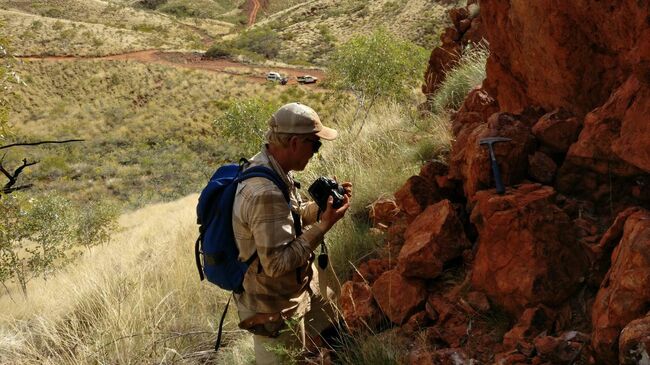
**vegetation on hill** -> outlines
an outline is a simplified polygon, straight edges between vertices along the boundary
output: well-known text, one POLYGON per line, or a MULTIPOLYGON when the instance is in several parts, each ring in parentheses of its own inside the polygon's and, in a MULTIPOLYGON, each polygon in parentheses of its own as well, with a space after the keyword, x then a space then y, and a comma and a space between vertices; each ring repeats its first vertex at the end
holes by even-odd
MULTIPOLYGON (((5 143, 53 138, 85 138, 84 144, 41 148, 29 152, 40 163, 27 169, 21 177, 35 184, 30 191, 0 202, 0 207, 30 218, 24 226, 11 225, 8 213, 0 227, 3 239, 23 251, 40 244, 53 247, 48 275, 29 276, 29 297, 0 295, 0 346, 0 362, 21 364, 136 363, 166 362, 249 364, 253 355, 249 334, 236 329, 237 313, 231 310, 226 322, 225 349, 216 357, 211 350, 219 316, 228 294, 198 280, 191 254, 196 236, 195 215, 196 194, 218 165, 256 152, 267 118, 282 103, 298 101, 316 108, 324 122, 340 130, 340 139, 326 143, 298 179, 307 183, 324 174, 355 183, 352 210, 327 236, 332 266, 342 280, 348 278, 361 260, 379 254, 383 236, 370 228, 366 209, 377 197, 392 194, 424 161, 446 158, 451 142, 447 109, 456 107, 457 98, 483 78, 484 56, 463 60, 447 79, 460 80, 443 87, 434 113, 423 116, 415 109, 422 99, 417 90, 427 57, 412 41, 429 47, 427 36, 437 37, 437 19, 444 19, 444 7, 426 0, 362 1, 272 1, 261 24, 222 43, 246 55, 303 63, 322 63, 332 54, 332 70, 353 70, 343 57, 371 60, 367 68, 390 81, 365 90, 379 95, 363 119, 358 117, 358 101, 350 97, 349 90, 361 90, 366 76, 347 79, 330 93, 321 89, 252 83, 244 77, 121 61, 26 61, 15 66, 25 82, 2 96, 14 109, 8 121, 13 134, 2 134, 5 143), (111 225, 116 207, 136 210, 121 216, 118 229, 111 225), (387 31, 364 37, 357 36, 387 22, 387 31), (400 51, 395 59, 380 56, 385 50, 400 51), (75 247, 81 241, 92 247, 80 254, 75 247), (417 21, 436 24, 422 33, 417 21), (12 226, 20 236, 7 235, 12 226), (391 74, 395 67, 409 71, 391 74), (395 33, 411 40, 396 40, 395 33)), ((213 0, 210 8, 200 9, 203 0, 134 1, 36 1, 0 0, 0 14, 9 24, 1 32, 17 41, 22 53, 43 51, 54 54, 104 54, 149 47, 184 47, 200 45, 205 27, 222 25, 213 18, 241 17, 240 1, 213 0)), ((351 339, 340 354, 343 364, 397 363, 401 355, 399 346, 392 346, 389 338, 362 337, 351 339)), ((0 276, 10 294, 19 291, 22 284, 9 276, 0 276)), ((17 164, 23 155, 11 150, 2 158, 5 164, 17 164)))
MULTIPOLYGON (((25 176, 37 182, 36 191, 48 192, 54 189, 64 196, 83 201, 100 196, 131 207, 138 207, 152 202, 177 198, 198 190, 219 164, 226 160, 237 160, 239 151, 233 150, 213 129, 213 121, 235 101, 253 95, 261 95, 277 103, 289 100, 298 100, 321 107, 327 100, 324 94, 306 92, 298 86, 282 87, 278 85, 249 83, 245 79, 203 71, 181 70, 166 66, 146 65, 134 62, 98 61, 53 62, 45 61, 30 61, 18 66, 26 85, 14 89, 10 97, 14 110, 11 117, 16 139, 27 140, 76 137, 86 139, 82 146, 47 147, 36 151, 34 157, 42 162, 28 171, 25 176)), ((7 160, 20 157, 9 153, 7 160)))
POLYGON ((7 0, 0 0, 0 20, 6 24, 0 28, 0 35, 11 38, 15 55, 80 55, 84 56, 114 54, 138 50, 155 48, 162 49, 204 49, 203 40, 206 36, 215 38, 229 32, 232 26, 226 23, 204 19, 178 20, 167 15, 102 1, 63 0, 55 2, 45 1, 35 1, 31 2, 7 0))
POLYGON ((367 34, 380 27, 384 27, 393 34, 429 49, 438 44, 441 32, 450 23, 446 10, 462 4, 466 1, 460 0, 445 3, 427 0, 382 0, 376 1, 354 0, 350 1, 336 0, 324 0, 322 1, 307 1, 283 11, 270 14, 255 26, 269 25, 278 32, 282 41, 278 57, 288 62, 316 64, 324 64, 335 47, 358 35, 367 34))
MULTIPOLYGON (((116 233, 110 245, 97 247, 80 261, 46 282, 34 281, 34 293, 28 302, 12 306, 7 297, 0 297, 0 306, 10 309, 2 314, 2 332, 11 334, 13 340, 0 342, 0 359, 12 363, 41 362, 63 364, 98 362, 198 362, 207 361, 232 364, 248 364, 252 356, 251 336, 236 330, 236 312, 231 310, 226 323, 225 348, 218 359, 209 357, 219 314, 227 298, 226 294, 207 284, 200 283, 190 254, 196 233, 194 214, 196 194, 178 202, 148 207, 125 216, 121 220, 122 230, 116 233)), ((418 123, 428 126, 425 134, 416 124, 415 99, 403 104, 381 103, 370 112, 366 126, 360 135, 353 133, 358 125, 352 104, 324 105, 313 99, 296 97, 321 111, 327 123, 335 125, 341 133, 340 139, 323 145, 322 152, 315 156, 310 169, 297 177, 302 181, 311 181, 317 175, 336 175, 355 184, 354 203, 349 215, 327 236, 332 264, 342 279, 347 278, 362 257, 371 257, 381 250, 381 236, 370 232, 364 218, 366 206, 381 194, 391 194, 409 176, 417 171, 422 160, 444 156, 450 145, 448 121, 427 119, 418 123)), ((355 364, 370 364, 378 358, 395 364, 400 355, 400 346, 390 346, 390 339, 382 339, 383 346, 377 346, 377 338, 362 337, 352 340, 341 356, 355 364)), ((241 95, 238 102, 254 98, 241 95)), ((142 129, 130 136, 135 139, 142 129)), ((456 93, 468 92, 459 88, 456 93)), ((170 163, 167 170, 176 167, 170 163)))

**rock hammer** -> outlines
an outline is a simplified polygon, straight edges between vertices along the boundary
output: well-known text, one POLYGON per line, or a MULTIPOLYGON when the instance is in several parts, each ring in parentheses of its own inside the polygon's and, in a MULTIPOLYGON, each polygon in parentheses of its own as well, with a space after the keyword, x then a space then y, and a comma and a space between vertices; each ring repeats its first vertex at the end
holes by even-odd
POLYGON ((502 181, 499 167, 494 153, 493 144, 500 142, 504 142, 511 141, 511 138, 499 137, 490 137, 479 140, 479 145, 487 145, 489 150, 492 172, 493 172, 496 188, 496 192, 501 195, 505 193, 505 188, 502 181))

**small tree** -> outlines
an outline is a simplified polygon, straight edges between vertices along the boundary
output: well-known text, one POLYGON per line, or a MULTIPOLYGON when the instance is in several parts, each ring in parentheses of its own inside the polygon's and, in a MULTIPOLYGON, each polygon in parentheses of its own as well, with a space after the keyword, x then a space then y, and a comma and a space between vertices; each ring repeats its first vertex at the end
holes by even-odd
POLYGON ((425 69, 428 55, 426 50, 408 41, 399 39, 384 29, 378 29, 371 34, 352 38, 335 51, 330 60, 328 77, 331 86, 336 90, 343 92, 352 92, 358 101, 356 116, 361 111, 365 112, 364 120, 359 130, 364 126, 365 118, 376 102, 382 99, 390 99, 403 100, 411 95, 413 88, 419 86, 425 69))
POLYGON ((258 151, 264 140, 266 131, 268 127, 268 121, 272 115, 279 106, 274 103, 255 98, 246 100, 232 102, 225 112, 215 120, 213 125, 217 133, 222 137, 237 146, 239 150, 236 152, 243 153, 248 157, 258 151))
POLYGON ((249 51, 262 56, 268 59, 272 59, 276 57, 280 51, 281 39, 279 34, 269 26, 264 26, 260 27, 255 27, 245 31, 238 37, 232 41, 232 46, 237 49, 249 51))

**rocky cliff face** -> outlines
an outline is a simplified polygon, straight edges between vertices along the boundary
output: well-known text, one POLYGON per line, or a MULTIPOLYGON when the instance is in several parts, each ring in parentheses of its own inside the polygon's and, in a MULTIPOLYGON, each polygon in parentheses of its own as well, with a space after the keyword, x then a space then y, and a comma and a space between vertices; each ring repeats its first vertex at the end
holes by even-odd
POLYGON ((433 51, 423 87, 425 94, 434 92, 446 69, 458 59, 465 43, 487 39, 491 53, 487 66, 487 79, 471 92, 453 118, 454 143, 447 166, 433 161, 395 193, 395 202, 383 200, 375 206, 372 219, 385 229, 387 250, 398 260, 380 259, 360 265, 358 277, 344 285, 344 315, 359 327, 377 327, 383 316, 394 323, 406 337, 419 333, 408 358, 411 364, 483 363, 488 364, 636 364, 650 361, 650 147, 650 0, 624 0, 614 3, 594 0, 562 1, 489 0, 449 12, 453 25, 443 36, 443 45, 433 51), (498 194, 486 146, 479 142, 492 137, 507 137, 509 141, 493 144, 506 192, 498 194), (364 303, 365 313, 356 309, 355 302, 364 303))

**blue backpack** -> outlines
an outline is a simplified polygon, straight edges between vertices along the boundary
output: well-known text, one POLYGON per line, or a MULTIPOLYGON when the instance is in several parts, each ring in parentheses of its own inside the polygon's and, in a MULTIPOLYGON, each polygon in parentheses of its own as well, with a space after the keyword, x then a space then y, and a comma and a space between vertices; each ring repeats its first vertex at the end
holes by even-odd
MULTIPOLYGON (((239 251, 236 244, 232 224, 232 211, 238 183, 247 179, 255 177, 263 177, 272 181, 281 191, 289 204, 289 193, 286 184, 273 170, 263 166, 259 166, 243 169, 249 162, 242 158, 239 164, 227 164, 218 168, 200 194, 197 209, 197 222, 200 226, 199 235, 195 244, 195 259, 201 280, 206 279, 223 289, 237 293, 243 292, 243 282, 244 276, 249 266, 257 256, 256 252, 245 262, 239 261, 239 251)), ((217 352, 220 346, 223 325, 231 298, 230 297, 220 320, 215 349, 217 352)), ((299 216, 293 215, 298 229, 300 225, 299 216)))
POLYGON ((239 261, 239 252, 237 248, 232 225, 232 210, 236 191, 238 183, 247 179, 255 177, 263 177, 269 179, 283 192, 285 199, 289 202, 288 189, 282 179, 272 170, 263 166, 256 166, 242 171, 247 161, 243 160, 238 164, 227 164, 218 168, 200 195, 197 210, 197 222, 199 226, 199 236, 195 244, 195 258, 201 280, 205 279, 225 290, 241 293, 243 289, 242 285, 244 276, 250 264, 257 257, 256 253, 245 262, 239 261))

